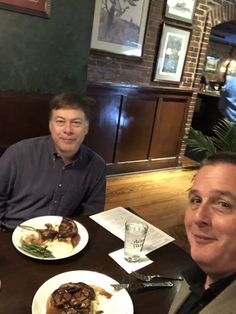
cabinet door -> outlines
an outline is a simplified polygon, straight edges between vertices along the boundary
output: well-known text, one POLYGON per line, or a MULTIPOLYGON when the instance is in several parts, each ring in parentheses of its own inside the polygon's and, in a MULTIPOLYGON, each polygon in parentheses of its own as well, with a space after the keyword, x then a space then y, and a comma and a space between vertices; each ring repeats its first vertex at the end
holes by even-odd
POLYGON ((95 98, 96 103, 92 109, 90 123, 89 131, 85 141, 86 146, 87 145, 104 158, 105 162, 108 164, 113 163, 117 132, 119 116, 120 108, 121 96, 117 95, 94 95, 90 94, 89 96, 95 98))
POLYGON ((150 152, 150 159, 162 158, 169 157, 173 157, 178 155, 179 150, 184 130, 186 116, 188 105, 188 98, 177 98, 165 97, 167 98, 160 97, 158 104, 157 113, 151 145, 150 152))
POLYGON ((156 107, 156 100, 141 99, 137 98, 128 97, 124 97, 124 100, 122 104, 122 108, 120 122, 118 138, 118 142, 115 161, 118 162, 134 161, 147 160, 150 146, 156 107))

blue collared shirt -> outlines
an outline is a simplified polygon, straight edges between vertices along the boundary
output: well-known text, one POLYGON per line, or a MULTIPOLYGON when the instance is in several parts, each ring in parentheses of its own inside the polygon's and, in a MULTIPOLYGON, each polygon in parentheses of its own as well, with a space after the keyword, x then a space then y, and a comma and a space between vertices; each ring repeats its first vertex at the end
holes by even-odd
POLYGON ((71 217, 75 217, 79 215, 90 215, 104 210, 106 181, 106 166, 104 160, 97 154, 86 146, 82 144, 74 160, 70 164, 65 165, 62 159, 57 154, 51 136, 43 136, 41 137, 23 140, 9 147, 0 159, 0 227, 13 228, 25 220, 36 217, 46 215, 57 215, 71 217))
POLYGON ((232 76, 228 75, 227 78, 226 83, 222 90, 221 96, 219 102, 219 109, 225 118, 230 121, 236 123, 236 76, 232 76))

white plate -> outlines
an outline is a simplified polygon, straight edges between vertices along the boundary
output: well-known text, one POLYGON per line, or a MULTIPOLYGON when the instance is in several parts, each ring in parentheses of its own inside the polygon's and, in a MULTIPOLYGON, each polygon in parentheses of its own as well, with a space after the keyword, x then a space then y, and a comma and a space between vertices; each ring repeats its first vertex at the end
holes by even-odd
POLYGON ((45 282, 38 290, 35 295, 33 299, 32 306, 32 314, 46 314, 46 306, 47 300, 54 290, 56 290, 60 285, 71 282, 83 282, 89 285, 95 285, 100 287, 104 289, 108 292, 112 294, 112 298, 108 299, 104 297, 99 298, 99 306, 97 310, 103 310, 105 314, 134 314, 133 304, 131 298, 126 290, 115 291, 110 285, 118 282, 107 276, 103 274, 95 272, 89 271, 84 271, 81 270, 77 271, 73 271, 62 273, 53 277, 45 282))
MULTIPOLYGON (((33 231, 26 230, 22 228, 18 227, 15 229, 12 235, 12 241, 15 248, 23 254, 30 257, 37 259, 51 260, 55 260, 69 257, 74 255, 81 251, 86 245, 88 241, 89 238, 88 233, 85 227, 76 221, 75 222, 77 226, 80 237, 80 240, 77 246, 68 251, 58 252, 60 253, 55 254, 55 258, 43 258, 32 255, 26 252, 22 249, 21 248, 21 241, 22 237, 28 234, 33 233, 33 231)), ((45 224, 47 223, 51 223, 53 225, 59 225, 63 217, 59 216, 43 216, 39 217, 33 218, 22 223, 21 225, 25 225, 40 229, 41 228, 45 228, 45 224)), ((61 246, 63 245, 62 243, 61 246)))

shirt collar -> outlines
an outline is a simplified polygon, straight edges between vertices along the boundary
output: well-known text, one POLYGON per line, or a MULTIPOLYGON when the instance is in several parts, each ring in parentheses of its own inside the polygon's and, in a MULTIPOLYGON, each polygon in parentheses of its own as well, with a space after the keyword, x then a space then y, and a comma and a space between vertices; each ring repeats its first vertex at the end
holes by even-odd
MULTIPOLYGON (((185 279, 189 285, 191 290, 198 294, 198 295, 204 291, 205 291, 204 286, 206 275, 200 268, 196 263, 193 267, 183 272, 183 275, 185 279)), ((236 273, 229 276, 223 278, 211 284, 207 290, 209 289, 210 290, 215 294, 227 287, 232 281, 236 279, 236 273)))

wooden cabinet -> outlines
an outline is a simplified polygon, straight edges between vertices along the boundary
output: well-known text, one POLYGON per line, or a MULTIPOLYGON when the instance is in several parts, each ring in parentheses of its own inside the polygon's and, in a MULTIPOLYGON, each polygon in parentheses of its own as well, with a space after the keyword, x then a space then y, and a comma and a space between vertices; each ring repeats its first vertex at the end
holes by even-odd
POLYGON ((171 97, 164 95, 160 95, 157 107, 157 113, 156 118, 154 124, 153 135, 151 140, 150 159, 175 157, 178 155, 184 130, 188 105, 188 98, 180 96, 174 95, 171 97))
POLYGON ((94 150, 103 157, 107 164, 111 164, 114 163, 114 152, 116 148, 117 135, 117 131, 119 123, 121 96, 103 93, 102 95, 95 95, 96 103, 92 109, 91 114, 91 118, 89 130, 88 134, 86 137, 85 143, 87 144, 94 150))
POLYGON ((118 163, 123 162, 129 162, 141 160, 148 160, 149 156, 150 142, 150 138, 152 137, 153 125, 153 118, 155 117, 156 105, 156 100, 141 99, 132 97, 124 97, 121 109, 120 121, 118 133, 118 137, 117 148, 114 161, 118 163))
POLYGON ((88 87, 88 95, 96 99, 97 103, 95 107, 94 118, 91 119, 89 135, 86 140, 86 144, 99 153, 106 161, 109 174, 148 170, 160 168, 177 166, 178 162, 178 156, 184 131, 188 108, 191 92, 187 91, 171 90, 163 90, 151 88, 145 88, 114 85, 102 85, 90 84, 88 87))

